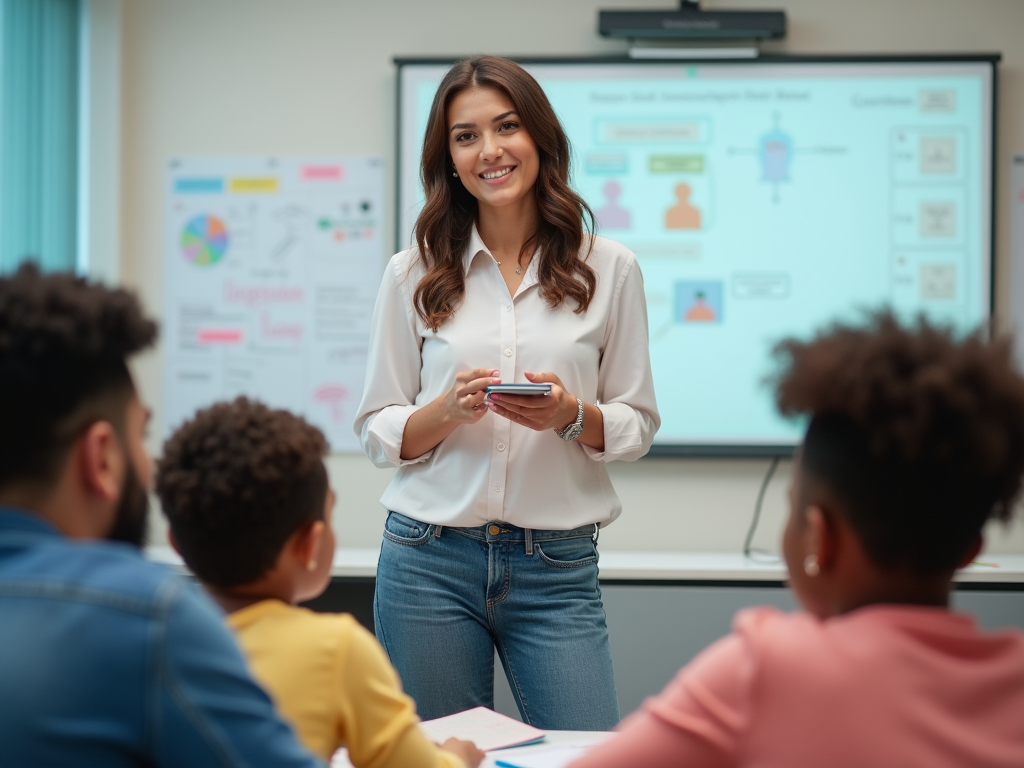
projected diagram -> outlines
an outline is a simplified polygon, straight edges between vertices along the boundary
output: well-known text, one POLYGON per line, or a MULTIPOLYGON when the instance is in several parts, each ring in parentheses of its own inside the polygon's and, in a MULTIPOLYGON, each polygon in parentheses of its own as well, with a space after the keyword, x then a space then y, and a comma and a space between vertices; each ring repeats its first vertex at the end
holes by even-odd
POLYGON ((795 155, 846 155, 846 147, 822 145, 810 147, 797 145, 792 136, 780 126, 781 118, 779 113, 773 113, 773 127, 761 135, 755 148, 744 148, 730 147, 727 151, 729 155, 756 155, 760 165, 760 181, 771 185, 771 199, 773 203, 780 203, 780 186, 792 181, 791 168, 795 155))
POLYGON ((968 218, 968 180, 965 153, 968 137, 965 127, 898 126, 889 134, 893 181, 891 199, 893 261, 891 275, 893 304, 914 311, 926 303, 930 312, 966 322, 966 287, 962 284, 967 270, 968 218))

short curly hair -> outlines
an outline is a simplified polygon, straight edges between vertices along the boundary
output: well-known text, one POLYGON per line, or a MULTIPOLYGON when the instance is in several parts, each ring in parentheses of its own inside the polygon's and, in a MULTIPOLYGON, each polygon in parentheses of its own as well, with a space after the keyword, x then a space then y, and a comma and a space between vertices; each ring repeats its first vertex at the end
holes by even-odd
POLYGON ((982 331, 960 337, 953 329, 928 322, 923 316, 904 326, 890 309, 869 313, 863 325, 836 323, 809 341, 786 339, 773 350, 779 367, 774 379, 777 406, 782 414, 812 416, 799 462, 807 483, 819 482, 830 488, 873 561, 880 565, 929 573, 954 570, 967 555, 988 519, 1010 520, 1024 473, 1024 381, 1014 368, 1010 338, 987 341, 982 331))
POLYGON ((25 263, 11 275, 0 277, 0 482, 0 488, 16 483, 49 484, 57 476, 71 446, 84 429, 99 419, 109 421, 122 433, 128 400, 135 391, 125 360, 154 343, 157 331, 155 323, 145 316, 137 297, 129 291, 111 288, 68 273, 43 274, 35 264, 25 263))
POLYGON ((165 443, 163 457, 157 464, 156 491, 184 561, 200 580, 215 587, 229 588, 252 583, 271 570, 288 538, 304 525, 323 518, 328 482, 323 460, 329 448, 323 433, 300 417, 243 397, 199 410, 193 418, 179 427, 165 443))

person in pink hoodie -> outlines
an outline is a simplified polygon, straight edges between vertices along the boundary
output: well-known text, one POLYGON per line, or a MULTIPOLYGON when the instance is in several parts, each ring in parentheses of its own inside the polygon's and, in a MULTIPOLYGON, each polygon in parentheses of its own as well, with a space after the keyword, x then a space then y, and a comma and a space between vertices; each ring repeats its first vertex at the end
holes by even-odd
POLYGON ((789 614, 762 607, 738 613, 733 633, 709 647, 681 671, 668 687, 620 724, 617 734, 574 763, 573 768, 692 766, 755 766, 759 768, 1024 767, 1024 635, 1015 631, 982 633, 971 618, 948 609, 953 574, 978 556, 987 520, 1009 521, 1024 473, 1024 379, 1014 370, 1010 340, 986 341, 980 333, 964 337, 920 319, 908 327, 886 310, 871 315, 866 325, 834 325, 809 341, 787 340, 777 346, 776 402, 783 415, 811 417, 795 465, 782 547, 792 589, 805 611, 789 614))

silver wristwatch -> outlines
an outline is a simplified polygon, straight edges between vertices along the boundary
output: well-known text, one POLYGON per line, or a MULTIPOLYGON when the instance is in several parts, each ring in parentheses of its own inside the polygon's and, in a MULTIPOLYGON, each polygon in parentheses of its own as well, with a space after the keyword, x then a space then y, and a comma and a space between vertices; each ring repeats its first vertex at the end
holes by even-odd
POLYGON ((562 430, 555 430, 557 435, 562 439, 566 441, 575 441, 583 431, 583 425, 584 405, 582 399, 577 396, 578 410, 577 417, 575 421, 562 430))

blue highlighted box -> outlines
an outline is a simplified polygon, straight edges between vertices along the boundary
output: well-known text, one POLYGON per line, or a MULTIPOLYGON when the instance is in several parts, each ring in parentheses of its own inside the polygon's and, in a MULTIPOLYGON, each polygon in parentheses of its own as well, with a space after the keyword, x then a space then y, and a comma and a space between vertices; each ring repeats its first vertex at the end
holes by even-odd
POLYGON ((174 190, 178 193, 201 193, 214 194, 223 193, 225 187, 223 178, 217 177, 195 177, 187 178, 179 178, 175 180, 174 190))
POLYGON ((628 155, 624 153, 591 153, 586 156, 586 172, 592 174, 608 174, 623 175, 629 172, 629 162, 628 155))

